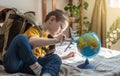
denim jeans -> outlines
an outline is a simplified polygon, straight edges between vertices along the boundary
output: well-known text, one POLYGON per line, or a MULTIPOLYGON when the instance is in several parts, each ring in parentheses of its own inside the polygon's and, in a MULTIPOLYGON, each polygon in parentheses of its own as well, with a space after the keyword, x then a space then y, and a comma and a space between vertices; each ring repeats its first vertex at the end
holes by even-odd
POLYGON ((53 75, 51 76, 57 76, 58 72, 59 72, 61 63, 62 63, 60 57, 58 55, 54 54, 40 58, 36 59, 32 52, 32 48, 27 37, 22 34, 17 35, 15 38, 14 38, 9 46, 7 51, 4 57, 3 62, 4 67, 7 72, 12 73, 21 72, 25 73, 34 74, 32 70, 28 67, 31 65, 36 62, 38 62, 43 67, 42 70, 41 74, 45 73, 49 73, 53 75))

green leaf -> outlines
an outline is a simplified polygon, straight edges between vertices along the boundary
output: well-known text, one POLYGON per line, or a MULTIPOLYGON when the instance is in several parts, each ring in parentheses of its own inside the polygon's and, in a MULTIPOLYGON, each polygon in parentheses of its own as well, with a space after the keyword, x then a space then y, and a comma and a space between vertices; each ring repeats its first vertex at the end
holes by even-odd
POLYGON ((85 21, 83 22, 85 26, 85 27, 89 28, 91 24, 89 21, 85 21))
POLYGON ((109 37, 110 33, 111 32, 107 32, 106 35, 107 39, 109 37))
POLYGON ((79 19, 75 19, 75 23, 79 23, 80 19, 78 18, 79 19))
POLYGON ((67 7, 68 6, 70 6, 70 7, 74 5, 72 3, 68 3, 67 7))
POLYGON ((83 17, 83 19, 88 19, 88 17, 83 17))
POLYGON ((116 40, 114 40, 113 39, 112 44, 114 44, 118 41, 116 40))
POLYGON ((87 10, 88 6, 88 3, 85 1, 83 5, 84 5, 84 9, 87 10))
POLYGON ((66 11, 68 11, 69 8, 67 6, 63 9, 66 11))

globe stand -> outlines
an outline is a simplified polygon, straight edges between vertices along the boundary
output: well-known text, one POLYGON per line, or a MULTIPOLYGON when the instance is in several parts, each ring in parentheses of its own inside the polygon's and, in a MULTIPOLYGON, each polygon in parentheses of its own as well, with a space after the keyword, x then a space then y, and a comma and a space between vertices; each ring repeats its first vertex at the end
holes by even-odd
POLYGON ((87 60, 86 58, 85 63, 78 65, 77 67, 81 69, 95 69, 96 67, 94 65, 90 64, 88 58, 87 60))

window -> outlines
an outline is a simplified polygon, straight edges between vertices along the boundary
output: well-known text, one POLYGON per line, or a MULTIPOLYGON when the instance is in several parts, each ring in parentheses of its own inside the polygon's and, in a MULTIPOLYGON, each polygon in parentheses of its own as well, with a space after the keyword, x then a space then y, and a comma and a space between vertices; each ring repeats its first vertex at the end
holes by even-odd
POLYGON ((109 6, 112 8, 120 8, 120 0, 109 0, 109 6))

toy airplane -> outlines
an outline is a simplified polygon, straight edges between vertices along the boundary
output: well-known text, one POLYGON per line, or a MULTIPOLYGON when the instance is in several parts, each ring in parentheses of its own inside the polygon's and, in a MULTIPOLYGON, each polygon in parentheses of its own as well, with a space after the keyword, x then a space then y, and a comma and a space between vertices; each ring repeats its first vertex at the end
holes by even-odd
POLYGON ((75 42, 76 41, 74 32, 70 26, 71 39, 69 40, 65 40, 68 42, 70 42, 66 48, 65 48, 64 52, 66 52, 69 47, 70 49, 70 45, 74 43, 72 42, 75 42))

